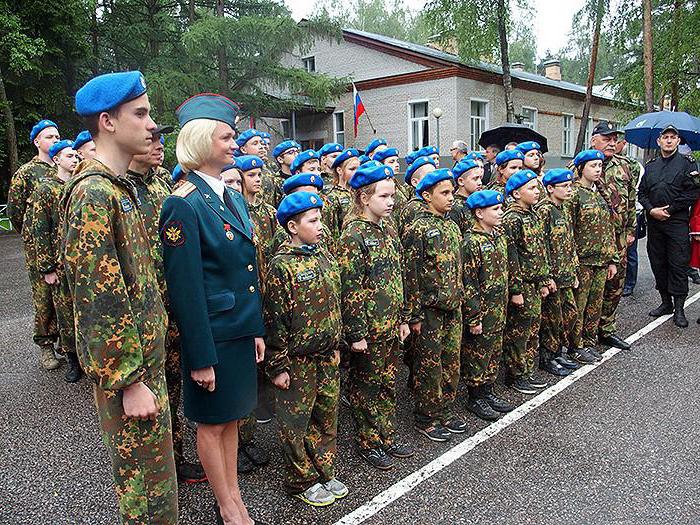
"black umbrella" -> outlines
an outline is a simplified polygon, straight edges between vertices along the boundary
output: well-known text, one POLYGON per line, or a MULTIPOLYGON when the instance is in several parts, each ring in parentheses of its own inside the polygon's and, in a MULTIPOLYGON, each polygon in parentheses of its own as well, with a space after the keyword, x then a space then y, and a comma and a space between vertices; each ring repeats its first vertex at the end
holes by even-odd
POLYGON ((479 140, 478 144, 484 148, 493 145, 498 146, 501 150, 505 149, 506 144, 513 142, 519 143, 529 141, 534 141, 539 143, 541 147, 541 152, 544 153, 548 151, 547 138, 537 132, 522 124, 509 123, 483 132, 479 140))

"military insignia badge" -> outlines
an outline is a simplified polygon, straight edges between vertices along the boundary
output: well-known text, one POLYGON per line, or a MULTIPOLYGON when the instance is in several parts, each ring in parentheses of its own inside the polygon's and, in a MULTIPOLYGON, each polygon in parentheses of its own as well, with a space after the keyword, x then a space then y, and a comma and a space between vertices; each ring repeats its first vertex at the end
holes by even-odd
POLYGON ((311 198, 310 196, 310 200, 311 204, 315 205, 317 203, 317 199, 316 198, 312 196, 311 198))
POLYGON ((317 275, 315 271, 311 269, 308 269, 303 271, 296 274, 296 277, 297 283, 301 283, 309 281, 315 279, 317 275))
POLYGON ((231 225, 225 222, 224 226, 225 234, 228 240, 232 241, 234 239, 234 235, 232 230, 231 229, 231 225))
POLYGON ((179 221, 169 221, 163 229, 162 237, 163 243, 167 246, 175 247, 183 245, 185 242, 185 236, 183 230, 182 223, 179 221))
POLYGON ((123 197, 120 202, 121 204, 122 210, 126 213, 130 212, 133 210, 133 206, 131 202, 127 197, 123 197))

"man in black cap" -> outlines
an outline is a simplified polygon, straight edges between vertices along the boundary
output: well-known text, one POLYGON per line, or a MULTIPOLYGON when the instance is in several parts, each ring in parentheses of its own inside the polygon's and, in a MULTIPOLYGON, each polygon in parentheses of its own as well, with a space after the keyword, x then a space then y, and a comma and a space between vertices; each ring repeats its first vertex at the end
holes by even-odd
POLYGON ((684 305, 688 292, 687 272, 690 258, 689 223, 689 210, 700 194, 700 188, 695 179, 698 173, 696 163, 691 157, 680 154, 677 150, 681 140, 679 132, 674 126, 669 125, 661 133, 657 141, 660 148, 660 156, 648 162, 645 167, 645 172, 639 187, 639 201, 644 208, 648 218, 647 235, 647 249, 652 269, 662 301, 660 306, 649 312, 651 316, 656 317, 673 313, 674 325, 684 328, 689 325, 684 313, 684 305))

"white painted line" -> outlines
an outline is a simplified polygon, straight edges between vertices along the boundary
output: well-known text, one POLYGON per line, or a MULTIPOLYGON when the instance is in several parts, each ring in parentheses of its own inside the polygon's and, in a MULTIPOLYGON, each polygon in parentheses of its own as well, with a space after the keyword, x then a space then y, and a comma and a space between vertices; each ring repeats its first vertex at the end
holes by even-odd
MULTIPOLYGON (((503 417, 455 446, 418 470, 400 480, 376 496, 371 500, 335 522, 334 525, 358 525, 376 514, 385 507, 404 496, 417 486, 457 460, 479 445, 519 420, 586 375, 622 351, 616 348, 611 348, 603 354, 603 360, 598 363, 581 367, 503 417)), ((672 317, 670 314, 656 319, 627 338, 626 342, 632 344, 659 326, 672 317)), ((686 301, 686 307, 700 299, 700 291, 686 301)))

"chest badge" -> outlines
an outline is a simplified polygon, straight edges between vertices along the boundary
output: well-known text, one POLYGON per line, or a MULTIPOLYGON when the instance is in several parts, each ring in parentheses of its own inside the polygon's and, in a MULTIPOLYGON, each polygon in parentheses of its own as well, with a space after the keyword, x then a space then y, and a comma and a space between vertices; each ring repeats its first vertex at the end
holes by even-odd
POLYGON ((231 229, 231 225, 225 222, 224 226, 225 234, 228 240, 232 241, 234 238, 234 234, 232 230, 231 229))

